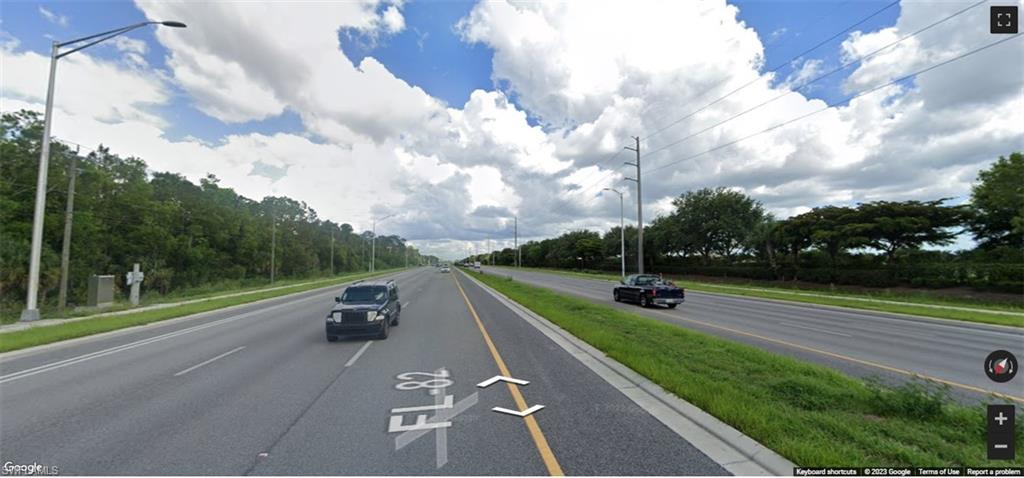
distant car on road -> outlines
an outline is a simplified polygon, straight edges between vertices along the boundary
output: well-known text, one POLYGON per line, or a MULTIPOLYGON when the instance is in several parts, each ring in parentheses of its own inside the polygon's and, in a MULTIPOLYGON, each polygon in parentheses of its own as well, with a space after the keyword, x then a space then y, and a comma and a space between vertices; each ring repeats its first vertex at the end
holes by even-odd
POLYGON ((616 302, 627 301, 635 302, 644 307, 648 307, 652 305, 664 305, 671 309, 684 302, 685 298, 684 290, 656 275, 640 274, 626 276, 613 290, 613 297, 616 302))
POLYGON ((354 283, 345 289, 341 296, 335 298, 336 304, 326 318, 326 339, 332 342, 342 336, 371 335, 379 339, 387 339, 390 327, 399 325, 401 309, 397 285, 394 280, 380 280, 354 283))
POLYGON ((441 266, 440 271, 442 273, 450 273, 450 267, 446 265, 442 265, 444 266, 441 266))

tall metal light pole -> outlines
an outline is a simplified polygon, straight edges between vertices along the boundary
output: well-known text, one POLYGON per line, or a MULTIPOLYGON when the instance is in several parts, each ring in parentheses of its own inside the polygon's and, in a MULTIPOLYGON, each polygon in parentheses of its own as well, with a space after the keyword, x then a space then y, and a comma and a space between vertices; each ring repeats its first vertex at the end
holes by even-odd
POLYGON ((53 41, 51 49, 51 59, 47 94, 45 107, 43 132, 39 165, 33 222, 29 269, 29 280, 27 292, 26 305, 20 316, 21 322, 39 320, 38 297, 42 236, 45 211, 47 180, 55 80, 57 61, 63 57, 135 29, 150 25, 161 25, 180 28, 186 27, 185 23, 170 21, 161 22, 147 21, 65 42, 53 41), (64 52, 59 49, 88 41, 89 42, 64 52))
POLYGON ((636 163, 625 162, 628 165, 632 165, 636 167, 636 178, 625 178, 628 180, 635 181, 637 186, 637 216, 638 244, 637 248, 638 254, 638 274, 644 274, 643 233, 642 198, 642 183, 640 153, 640 137, 634 137, 636 144, 635 148, 625 147, 624 149, 636 152, 636 163))
POLYGON ((372 232, 371 247, 371 251, 370 272, 375 272, 375 237, 376 239, 375 228, 377 221, 383 221, 389 218, 394 216, 396 214, 391 214, 379 219, 375 218, 373 219, 372 232))
POLYGON ((603 191, 610 191, 616 193, 620 198, 620 241, 621 253, 620 251, 621 259, 621 277, 625 279, 625 250, 624 227, 624 195, 621 191, 611 188, 604 188, 603 191))

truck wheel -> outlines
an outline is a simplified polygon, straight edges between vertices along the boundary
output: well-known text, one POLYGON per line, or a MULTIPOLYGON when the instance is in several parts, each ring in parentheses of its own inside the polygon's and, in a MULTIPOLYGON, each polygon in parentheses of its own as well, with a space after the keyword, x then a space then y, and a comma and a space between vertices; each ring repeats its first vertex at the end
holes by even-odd
POLYGON ((670 309, 675 309, 678 304, 667 304, 667 307, 670 309))
POLYGON ((377 339, 384 340, 388 339, 390 325, 389 325, 388 321, 384 321, 381 326, 381 330, 377 336, 377 339))
POLYGON ((614 291, 613 289, 613 298, 615 302, 621 302, 621 298, 620 297, 619 292, 616 288, 614 291))
POLYGON ((641 295, 640 297, 639 304, 640 306, 645 308, 650 306, 649 300, 646 295, 641 295))

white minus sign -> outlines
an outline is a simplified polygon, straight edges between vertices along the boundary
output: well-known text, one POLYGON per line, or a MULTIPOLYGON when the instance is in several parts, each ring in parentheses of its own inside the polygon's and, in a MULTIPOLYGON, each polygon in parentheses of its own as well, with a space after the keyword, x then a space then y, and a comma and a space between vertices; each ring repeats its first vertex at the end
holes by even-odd
POLYGON ((1008 445, 1004 444, 995 444, 993 447, 996 449, 1004 449, 1008 448, 1008 445))

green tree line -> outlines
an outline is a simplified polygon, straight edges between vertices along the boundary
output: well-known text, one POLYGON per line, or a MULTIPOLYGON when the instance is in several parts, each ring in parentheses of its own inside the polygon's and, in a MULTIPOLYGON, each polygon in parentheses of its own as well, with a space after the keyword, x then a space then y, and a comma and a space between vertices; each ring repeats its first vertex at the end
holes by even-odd
MULTIPOLYGON (((273 241, 276 278, 298 278, 330 275, 333 243, 333 273, 368 270, 371 232, 356 232, 351 225, 321 219, 306 203, 286 197, 266 197, 258 201, 241 196, 210 175, 195 184, 179 174, 149 171, 143 159, 119 156, 103 146, 82 157, 66 145, 56 141, 51 144, 41 266, 40 294, 43 305, 55 305, 60 275, 60 257, 71 159, 78 158, 69 273, 69 303, 83 304, 88 277, 93 274, 116 274, 118 285, 123 285, 124 275, 136 261, 146 273, 143 292, 161 294, 223 282, 250 284, 269 282, 273 241)), ((24 304, 42 126, 40 116, 32 111, 3 114, 0 120, 0 296, 7 312, 24 304)), ((437 259, 424 256, 401 237, 385 234, 376 238, 376 269, 409 265, 437 259)))
MULTIPOLYGON (((674 199, 672 213, 655 218, 644 230, 645 267, 647 271, 771 280, 796 280, 869 286, 915 285, 933 287, 962 286, 1021 293, 1024 289, 1024 155, 1016 151, 980 172, 968 204, 950 205, 947 198, 925 201, 873 201, 850 206, 827 205, 781 220, 766 212, 761 203, 740 192, 725 188, 708 188, 686 192, 674 199), (962 234, 970 234, 978 245, 971 250, 949 251, 940 248, 954 243, 962 234)), ((527 242, 521 246, 522 265, 618 271, 620 266, 620 227, 603 232, 584 230, 567 232, 556 238, 527 242)), ((636 271, 637 228, 630 226, 625 231, 627 246, 627 269, 636 271)), ((512 265, 516 252, 509 248, 494 253, 494 263, 512 265)), ((469 260, 491 261, 490 255, 479 255, 469 260)))

